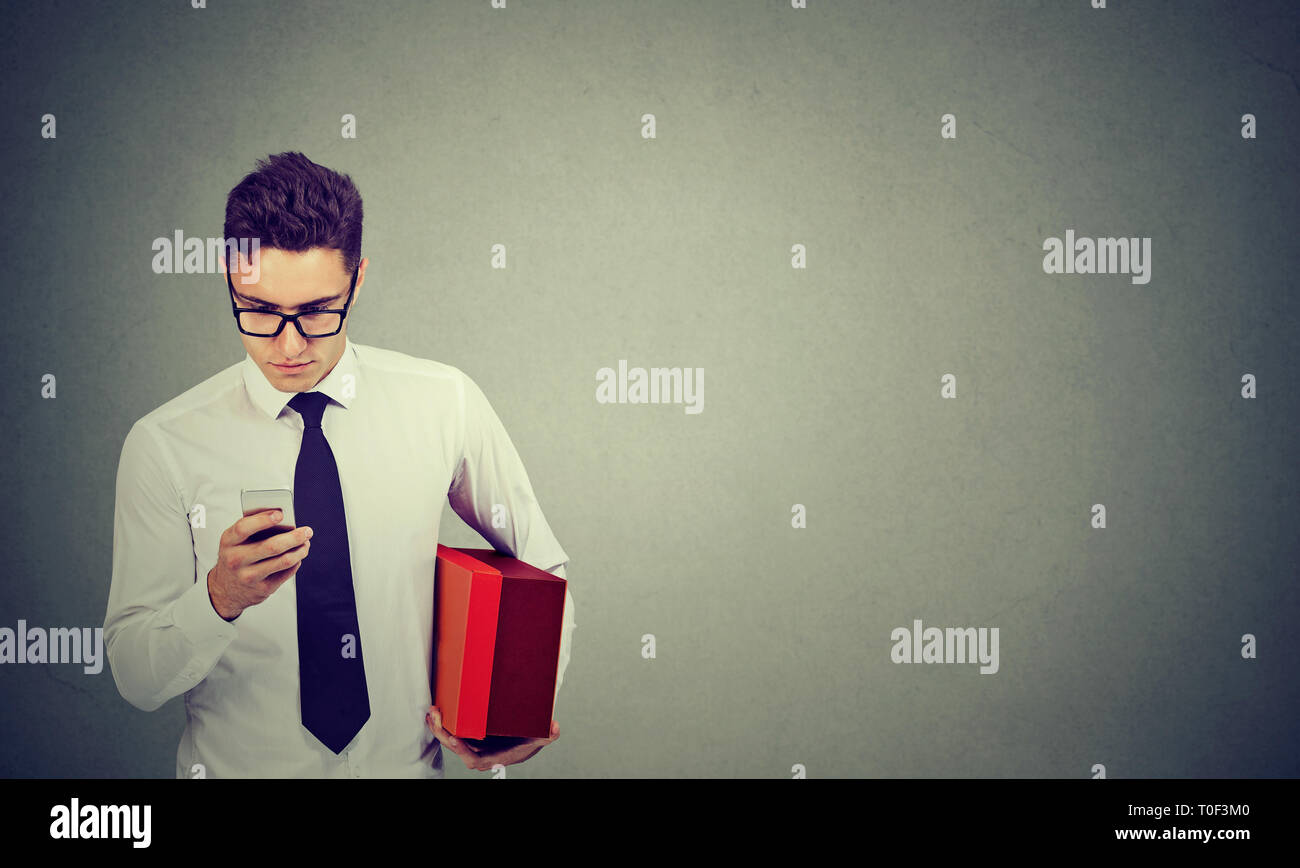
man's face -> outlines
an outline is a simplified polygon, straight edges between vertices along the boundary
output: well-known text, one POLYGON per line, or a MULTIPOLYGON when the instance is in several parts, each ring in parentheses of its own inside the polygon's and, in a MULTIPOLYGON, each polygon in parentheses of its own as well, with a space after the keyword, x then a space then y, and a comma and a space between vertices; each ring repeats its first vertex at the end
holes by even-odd
MULTIPOLYGON (((257 282, 243 282, 250 271, 235 270, 231 276, 236 306, 242 308, 266 308, 290 315, 311 308, 341 309, 347 299, 352 273, 344 269, 342 251, 319 247, 298 253, 262 247, 255 254, 259 268, 251 273, 258 276, 257 282)), ((248 353, 274 387, 283 392, 308 392, 330 373, 340 358, 345 346, 346 331, 363 284, 368 260, 362 259, 347 316, 339 333, 333 336, 304 338, 293 324, 286 322, 279 335, 272 337, 255 337, 238 332, 248 353)))

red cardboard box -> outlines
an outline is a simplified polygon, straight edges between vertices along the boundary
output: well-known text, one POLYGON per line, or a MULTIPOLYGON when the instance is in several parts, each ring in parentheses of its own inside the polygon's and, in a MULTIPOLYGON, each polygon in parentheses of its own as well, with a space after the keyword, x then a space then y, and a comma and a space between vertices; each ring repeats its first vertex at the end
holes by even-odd
MULTIPOLYGON (((519 738, 549 738, 555 696, 566 581, 515 558, 487 549, 454 548, 437 545, 435 584, 433 694, 445 729, 459 738, 482 739, 491 736, 519 738)), ((507 738, 493 747, 509 746, 507 738)))

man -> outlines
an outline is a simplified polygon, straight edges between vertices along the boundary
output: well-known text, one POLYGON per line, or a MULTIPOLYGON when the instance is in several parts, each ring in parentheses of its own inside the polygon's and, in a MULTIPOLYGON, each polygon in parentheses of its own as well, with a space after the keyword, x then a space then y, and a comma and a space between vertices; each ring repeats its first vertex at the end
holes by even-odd
MULTIPOLYGON (((177 752, 177 777, 442 777, 444 744, 475 770, 524 761, 560 732, 493 753, 481 752, 446 733, 430 696, 435 558, 443 498, 496 549, 562 577, 568 559, 541 512, 522 462, 496 414, 475 382, 454 366, 349 342, 346 329, 363 287, 368 260, 360 257, 363 203, 351 179, 316 164, 297 152, 263 159, 228 195, 224 237, 258 242, 222 269, 247 357, 139 419, 125 439, 117 478, 112 582, 104 628, 108 656, 120 693, 135 706, 148 711, 183 693, 188 722, 177 752), (250 541, 281 521, 269 510, 241 517, 241 489, 293 488, 297 529, 250 541)), ((556 690, 567 666, 574 605, 567 591, 556 690)))

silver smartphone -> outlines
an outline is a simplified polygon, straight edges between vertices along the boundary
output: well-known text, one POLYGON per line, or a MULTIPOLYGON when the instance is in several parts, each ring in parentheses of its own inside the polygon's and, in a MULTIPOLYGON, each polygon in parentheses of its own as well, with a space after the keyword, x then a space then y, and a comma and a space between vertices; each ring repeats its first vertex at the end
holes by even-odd
POLYGON ((294 515, 292 490, 288 488, 278 488, 274 489, 241 489, 241 507, 244 516, 267 510, 277 509, 282 511, 282 520, 277 526, 256 532, 248 538, 245 542, 257 542, 295 528, 296 526, 294 515))

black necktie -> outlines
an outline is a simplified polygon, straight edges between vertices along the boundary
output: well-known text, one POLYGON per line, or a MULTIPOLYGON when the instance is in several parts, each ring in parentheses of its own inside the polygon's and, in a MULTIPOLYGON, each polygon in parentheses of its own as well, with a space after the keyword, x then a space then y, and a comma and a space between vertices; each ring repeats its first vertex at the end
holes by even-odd
POLYGON ((297 394, 288 404, 303 416, 304 432, 295 471, 294 504, 296 524, 313 528, 310 550, 295 576, 296 586, 301 709, 302 724, 337 755, 348 745, 370 716, 370 712, 356 608, 344 507, 337 465, 320 423, 329 397, 318 391, 297 394))

